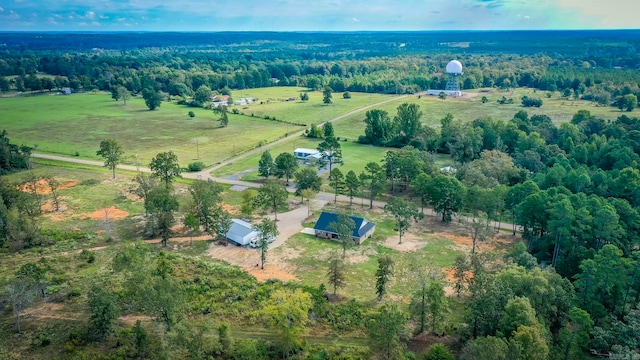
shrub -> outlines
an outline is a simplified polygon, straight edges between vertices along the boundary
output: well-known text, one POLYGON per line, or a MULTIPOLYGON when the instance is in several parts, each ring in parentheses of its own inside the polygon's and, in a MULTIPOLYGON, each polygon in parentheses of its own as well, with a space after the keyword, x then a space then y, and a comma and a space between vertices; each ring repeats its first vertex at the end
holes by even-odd
POLYGON ((522 99, 522 106, 525 107, 540 107, 543 103, 541 99, 534 98, 530 98, 527 96, 523 96, 522 99))
POLYGON ((188 164, 188 171, 194 172, 201 171, 205 168, 205 164, 203 162, 199 161, 195 162, 193 162, 188 164))
POLYGON ((79 256, 81 260, 82 260, 90 264, 94 262, 95 260, 95 254, 89 250, 83 249, 79 256))
POLYGON ((193 111, 189 111, 188 114, 189 117, 191 118, 195 117, 195 113, 193 111))
POLYGON ((350 99, 351 97, 351 95, 348 91, 343 93, 343 98, 346 99, 350 99))
POLYGON ((232 113, 235 114, 239 114, 240 113, 239 110, 234 108, 233 110, 232 108, 232 113))

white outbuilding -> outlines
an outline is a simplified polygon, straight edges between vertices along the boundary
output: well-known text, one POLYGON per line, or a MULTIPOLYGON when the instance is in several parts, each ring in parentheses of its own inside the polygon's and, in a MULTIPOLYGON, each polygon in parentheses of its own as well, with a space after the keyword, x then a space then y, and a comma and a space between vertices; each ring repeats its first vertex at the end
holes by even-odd
POLYGON ((226 237, 228 240, 241 246, 248 246, 252 241, 257 242, 260 234, 260 232, 254 230, 251 224, 245 221, 238 219, 232 219, 232 224, 228 232, 227 231, 226 237))

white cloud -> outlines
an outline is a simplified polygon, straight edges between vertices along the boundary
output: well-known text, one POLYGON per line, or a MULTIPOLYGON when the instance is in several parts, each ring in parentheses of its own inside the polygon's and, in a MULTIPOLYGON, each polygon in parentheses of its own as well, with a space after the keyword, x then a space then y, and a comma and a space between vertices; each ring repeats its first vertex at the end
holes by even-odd
POLYGON ((4 12, 4 8, 0 7, 0 12, 4 12))
POLYGON ((101 26, 101 25, 100 23, 96 21, 92 21, 91 24, 93 26, 101 26))
POLYGON ((360 20, 356 18, 352 18, 352 21, 355 22, 360 22, 360 20))
POLYGON ((85 17, 88 19, 94 19, 95 17, 95 12, 91 11, 87 11, 85 14, 85 17))

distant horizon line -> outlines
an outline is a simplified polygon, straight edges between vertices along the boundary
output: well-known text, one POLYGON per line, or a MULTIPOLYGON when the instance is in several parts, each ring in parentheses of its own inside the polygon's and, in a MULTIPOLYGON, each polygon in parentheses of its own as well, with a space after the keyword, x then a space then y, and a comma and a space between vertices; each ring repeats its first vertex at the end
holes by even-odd
POLYGON ((561 31, 568 32, 577 32, 600 31, 606 32, 621 31, 640 31, 640 28, 600 28, 584 29, 580 28, 572 29, 565 29, 560 28, 556 29, 497 29, 437 30, 0 30, 0 33, 50 33, 73 34, 119 33, 439 33, 448 32, 452 33, 459 32, 557 32, 561 31))

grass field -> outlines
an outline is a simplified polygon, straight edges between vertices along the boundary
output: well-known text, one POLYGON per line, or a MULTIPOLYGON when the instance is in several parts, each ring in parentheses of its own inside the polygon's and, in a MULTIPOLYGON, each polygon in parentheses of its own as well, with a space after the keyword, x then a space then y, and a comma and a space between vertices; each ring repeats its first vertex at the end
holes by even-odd
POLYGON ((327 105, 322 102, 323 97, 322 92, 314 91, 299 87, 278 87, 274 88, 264 88, 240 90, 234 92, 233 97, 253 97, 259 100, 255 103, 243 107, 237 106, 238 110, 247 115, 253 114, 258 117, 268 116, 295 123, 302 123, 308 125, 321 123, 327 120, 361 107, 391 98, 390 95, 355 93, 351 93, 351 99, 344 99, 341 93, 333 93, 333 104, 327 105), (299 100, 291 101, 286 101, 290 96, 298 99, 304 91, 309 95, 309 99, 306 103, 299 100))
MULTIPOLYGON (((349 142, 340 142, 342 150, 344 165, 340 166, 340 170, 345 174, 351 169, 358 174, 363 171, 367 163, 372 162, 378 162, 384 158, 385 154, 388 149, 380 147, 359 144, 351 141, 349 142)), ((269 151, 274 159, 279 154, 283 152, 291 152, 296 148, 316 148, 322 140, 303 137, 297 137, 272 147, 269 151)), ((227 176, 248 170, 257 166, 261 156, 262 152, 260 152, 223 167, 211 173, 214 176, 227 176)), ((243 174, 242 179, 248 181, 254 181, 260 179, 257 170, 243 174)))
MULTIPOLYGON (((548 99, 545 92, 522 88, 507 92, 502 92, 495 89, 468 91, 468 96, 459 98, 449 98, 442 100, 434 96, 424 96, 420 98, 412 96, 399 101, 385 104, 375 108, 387 111, 392 119, 395 115, 398 105, 405 102, 419 104, 423 114, 422 120, 423 124, 437 128, 440 128, 440 120, 450 112, 456 120, 471 121, 481 117, 488 116, 506 121, 510 120, 520 110, 526 111, 529 115, 544 114, 549 116, 557 124, 569 121, 578 110, 588 110, 595 116, 613 120, 624 114, 633 117, 640 117, 640 109, 636 109, 632 112, 622 112, 616 108, 596 106, 589 101, 563 99, 557 91, 548 99), (523 95, 543 99, 543 105, 539 108, 523 108, 520 103, 523 95), (514 104, 506 105, 501 105, 496 102, 504 96, 514 100, 514 104), (489 101, 484 104, 480 101, 484 95, 489 101)), ((334 127, 337 135, 346 137, 353 140, 364 134, 365 124, 364 125, 365 113, 360 113, 335 122, 334 127)))
MULTIPOLYGON (((385 97, 381 96, 356 94, 350 100, 336 99, 335 105, 321 105, 321 93, 313 93, 309 102, 274 102, 262 105, 258 102, 243 109, 238 106, 234 107, 247 115, 229 114, 229 126, 223 129, 218 126, 217 115, 209 110, 191 108, 166 102, 156 111, 148 111, 142 98, 131 98, 125 107, 121 102, 114 102, 107 93, 87 93, 68 96, 44 95, 0 99, 0 118, 7 119, 2 125, 2 129, 6 129, 12 142, 35 147, 36 151, 99 160, 95 153, 101 140, 114 137, 121 143, 125 151, 125 163, 136 164, 136 154, 140 165, 147 165, 158 152, 173 150, 177 155, 182 166, 198 159, 210 165, 257 146, 261 142, 271 142, 290 132, 303 130, 304 127, 263 119, 263 114, 298 123, 318 123, 385 97), (195 112, 195 118, 189 118, 187 114, 190 110, 195 112), (256 117, 249 116, 252 111, 256 117)), ((258 97, 269 96, 277 99, 280 94, 297 93, 301 88, 268 88, 243 91, 243 95, 258 97)))
MULTIPOLYGON (((359 208, 354 208, 356 216, 362 216, 376 224, 375 234, 359 246, 347 251, 347 286, 339 292, 362 301, 373 301, 375 297, 375 272, 378 266, 377 258, 384 253, 392 257, 395 263, 395 275, 388 292, 395 298, 408 298, 414 288, 414 280, 411 275, 417 269, 434 268, 438 269, 451 266, 460 251, 451 240, 432 234, 426 220, 421 220, 421 224, 412 227, 413 241, 408 235, 404 243, 414 241, 415 249, 406 251, 390 248, 389 244, 397 244, 397 233, 394 229, 395 223, 392 218, 384 214, 376 212, 358 213, 359 208)), ((274 250, 286 258, 288 254, 294 254, 289 262, 294 269, 294 273, 303 284, 314 286, 326 283, 327 261, 331 252, 336 250, 342 255, 342 245, 337 242, 318 238, 305 234, 296 234, 281 247, 274 250)), ((307 226, 314 226, 311 221, 307 226)), ((318 212, 313 219, 317 219, 318 212)))

